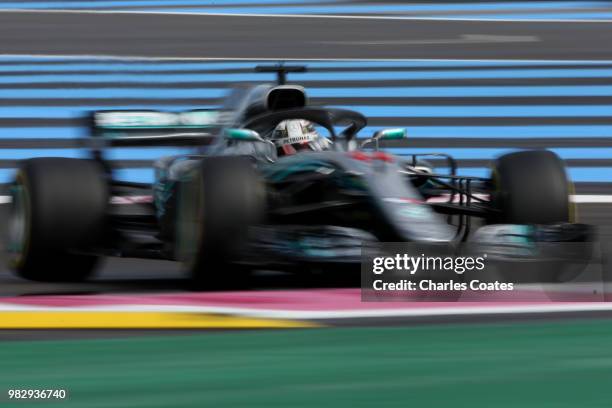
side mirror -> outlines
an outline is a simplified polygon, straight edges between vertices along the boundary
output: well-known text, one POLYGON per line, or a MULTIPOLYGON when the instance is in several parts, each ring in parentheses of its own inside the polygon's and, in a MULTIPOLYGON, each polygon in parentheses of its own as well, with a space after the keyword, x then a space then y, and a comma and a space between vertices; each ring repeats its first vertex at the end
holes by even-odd
POLYGON ((383 129, 378 131, 373 134, 373 136, 362 143, 361 146, 362 147, 373 142, 376 144, 375 150, 378 150, 379 146, 379 140, 398 140, 407 138, 407 132, 405 128, 392 128, 390 129, 383 129))
POLYGON ((372 139, 379 140, 394 140, 403 139, 407 137, 407 132, 405 128, 393 128, 391 129, 386 129, 380 130, 374 133, 372 139))
POLYGON ((264 142, 264 139, 255 131, 248 129, 241 129, 231 128, 224 131, 225 138, 232 140, 245 141, 249 141, 264 142))

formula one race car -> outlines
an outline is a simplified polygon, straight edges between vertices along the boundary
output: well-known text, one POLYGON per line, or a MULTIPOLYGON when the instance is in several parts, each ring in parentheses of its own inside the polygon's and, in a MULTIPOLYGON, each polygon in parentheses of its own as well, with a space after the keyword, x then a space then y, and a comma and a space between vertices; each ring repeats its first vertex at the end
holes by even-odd
POLYGON ((475 236, 496 243, 519 233, 510 226, 533 225, 527 232, 519 232, 528 238, 570 242, 584 240, 589 228, 572 222, 571 187, 562 162, 554 153, 543 150, 514 152, 496 159, 490 179, 458 176, 456 162, 445 154, 395 156, 379 149, 406 139, 405 129, 379 130, 368 138, 358 138, 358 132, 367 125, 365 116, 353 111, 309 105, 304 87, 284 84, 286 72, 304 70, 300 67, 275 66, 258 69, 278 73, 279 83, 236 87, 219 110, 194 110, 180 113, 153 111, 99 111, 91 114, 91 159, 37 158, 21 162, 11 189, 12 200, 7 247, 12 268, 21 276, 33 280, 70 281, 87 279, 102 256, 138 257, 181 261, 197 286, 206 288, 225 287, 240 282, 238 275, 255 269, 302 271, 306 269, 359 264, 362 246, 378 242, 463 242, 475 236), (151 185, 116 180, 104 152, 115 146, 166 146, 191 146, 194 153, 162 158, 155 163, 155 182, 151 185), (446 172, 438 172, 432 163, 446 160, 446 172), (470 232, 473 218, 484 221, 474 234, 470 232))

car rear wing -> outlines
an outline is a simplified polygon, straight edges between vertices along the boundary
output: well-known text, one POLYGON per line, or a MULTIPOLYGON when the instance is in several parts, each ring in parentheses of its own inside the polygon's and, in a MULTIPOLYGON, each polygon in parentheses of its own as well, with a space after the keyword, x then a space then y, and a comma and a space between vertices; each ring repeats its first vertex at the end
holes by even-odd
POLYGON ((91 112, 90 119, 90 135, 104 146, 156 146, 171 145, 175 146, 207 144, 218 135, 220 130, 230 117, 231 113, 227 111, 198 109, 181 112, 172 112, 153 110, 108 110, 91 112))

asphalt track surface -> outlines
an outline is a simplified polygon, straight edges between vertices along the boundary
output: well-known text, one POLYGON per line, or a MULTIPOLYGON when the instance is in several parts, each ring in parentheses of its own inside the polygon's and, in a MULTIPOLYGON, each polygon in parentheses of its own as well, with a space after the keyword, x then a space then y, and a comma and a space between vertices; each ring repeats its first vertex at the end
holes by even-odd
POLYGON ((612 37, 612 24, 596 22, 540 22, 396 20, 380 18, 350 18, 303 16, 222 16, 198 15, 129 14, 46 11, 0 12, 0 50, 5 54, 111 55, 133 56, 198 58, 307 58, 476 59, 598 60, 610 59, 609 46, 612 37), (482 41, 473 43, 454 42, 466 35, 496 37, 507 37, 504 43, 482 41))
MULTIPOLYGON (((536 22, 430 21, 365 18, 224 16, 141 14, 103 14, 28 11, 28 12, 0 12, 0 49, 3 54, 36 55, 91 55, 184 58, 324 59, 329 58, 364 59, 452 59, 601 60, 610 60, 609 45, 612 38, 612 25, 598 22, 536 22), (484 41, 472 43, 460 41, 465 35, 480 36, 484 41), (502 37, 507 39, 504 43, 494 42, 502 37), (534 41, 522 41, 521 37, 530 37, 534 41)), ((17 279, 4 269, 0 270, 0 296, 36 294, 90 293, 184 290, 184 282, 177 264, 168 262, 129 260, 110 260, 102 269, 97 279, 89 283, 71 285, 34 284, 17 279)), ((581 205, 582 221, 605 226, 611 218, 610 205, 581 205)), ((254 287, 298 287, 313 283, 285 277, 266 277, 254 283, 254 287)))

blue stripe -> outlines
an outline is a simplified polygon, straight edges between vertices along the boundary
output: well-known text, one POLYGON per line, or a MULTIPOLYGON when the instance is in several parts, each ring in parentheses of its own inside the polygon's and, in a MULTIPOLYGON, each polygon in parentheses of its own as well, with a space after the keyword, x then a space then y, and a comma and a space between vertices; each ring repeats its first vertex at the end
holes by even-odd
MULTIPOLYGON (((567 168, 569 178, 574 182, 612 182, 612 167, 588 167, 583 168, 567 168)), ((486 177, 490 177, 490 169, 486 168, 464 168, 458 170, 458 174, 463 176, 486 177)), ((448 169, 438 169, 442 172, 448 172, 448 169)))
MULTIPOLYGON (((525 139, 534 138, 575 138, 582 137, 605 138, 612 137, 612 125, 569 125, 565 126, 551 125, 535 125, 533 126, 411 126, 407 127, 409 139, 414 137, 423 138, 477 138, 486 139, 519 138, 525 139)), ((34 138, 67 139, 89 136, 88 128, 84 127, 0 127, 0 139, 15 138, 34 138)), ((360 132, 360 137, 367 137, 376 131, 393 126, 368 126, 360 132)))
MULTIPOLYGON (((612 96, 612 85, 592 85, 577 86, 504 86, 442 87, 373 87, 351 88, 308 88, 307 92, 310 97, 323 98, 336 98, 365 97, 371 98, 384 97, 505 97, 538 96, 542 97, 583 96, 612 96)), ((221 98, 227 94, 228 89, 220 88, 195 88, 183 89, 161 88, 157 89, 145 88, 109 88, 88 89, 82 88, 32 89, 0 89, 0 98, 23 99, 75 99, 98 98, 149 98, 166 99, 189 98, 221 98)))
POLYGON ((606 167, 597 168, 569 168, 568 172, 570 179, 576 182, 612 182, 612 168, 606 167))
MULTIPOLYGON (((165 156, 179 155, 184 154, 193 153, 194 149, 170 147, 148 147, 144 148, 124 148, 110 149, 106 151, 105 157, 110 160, 155 160, 165 156)), ((80 158, 88 157, 88 151, 84 149, 0 149, 0 160, 19 160, 37 157, 57 157, 80 158)))
POLYGON ((0 89, 0 98, 23 99, 46 99, 50 100, 71 99, 104 98, 135 98, 144 99, 148 98, 165 99, 190 98, 222 98, 228 93, 228 89, 218 88, 161 89, 139 88, 97 88, 93 89, 77 88, 56 88, 52 89, 0 89))
MULTIPOLYGON (((115 178, 119 180, 124 180, 129 181, 149 183, 153 182, 154 178, 154 173, 153 169, 144 168, 142 169, 120 169, 115 171, 115 178)), ((7 183, 11 182, 14 178, 15 169, 0 169, 0 183, 7 183)))
MULTIPOLYGON (((499 139, 512 138, 521 139, 544 138, 542 139, 579 138, 585 137, 594 138, 612 138, 612 125, 534 125, 530 126, 407 126, 408 139, 417 138, 449 139, 449 146, 453 143, 452 139, 456 138, 499 139)), ((360 138, 370 137, 375 132, 379 130, 398 127, 396 126, 366 126, 359 134, 360 138)), ((335 128, 338 133, 346 127, 339 127, 335 128)))
MULTIPOLYGON (((608 182, 612 181, 612 168, 605 167, 603 168, 572 168, 568 169, 569 176, 575 182, 608 182)), ((120 169, 115 171, 115 179, 122 180, 150 183, 154 181, 154 173, 152 169, 120 169)), ((490 170, 486 168, 471 168, 467 169, 460 169, 459 174, 464 176, 487 177, 490 175, 490 170)), ((0 183, 5 183, 9 182, 13 179, 14 173, 14 169, 0 169, 0 183)), ((446 169, 440 169, 441 173, 447 171, 446 169)))
MULTIPOLYGON (((149 168, 127 168, 125 169, 118 169, 114 171, 114 179, 118 180, 122 180, 135 182, 152 183, 154 180, 154 170, 149 168)), ((9 183, 13 181, 14 177, 15 169, 0 169, 0 183, 9 183)))
POLYGON ((331 73, 308 73, 300 75, 298 78, 304 81, 327 80, 397 80, 401 79, 410 80, 435 79, 477 79, 481 78, 485 79, 524 78, 567 78, 574 77, 578 78, 597 77, 605 77, 612 76, 612 69, 604 68, 581 68, 577 69, 561 68, 546 68, 544 69, 502 69, 480 70, 479 69, 459 71, 448 70, 440 71, 398 71, 386 72, 382 74, 379 72, 353 72, 331 73))
POLYGON ((544 97, 561 96, 612 96, 612 85, 576 85, 574 86, 468 86, 446 87, 376 87, 346 88, 310 88, 306 91, 310 97, 371 97, 489 97, 507 97, 540 96, 544 97))
POLYGON ((580 8, 585 9, 597 7, 604 7, 601 3, 591 2, 497 2, 495 3, 476 3, 468 4, 464 3, 439 5, 431 4, 387 4, 365 5, 335 5, 331 6, 325 5, 310 6, 238 7, 217 8, 203 7, 182 7, 178 6, 170 9, 141 8, 145 10, 164 12, 172 11, 183 12, 200 12, 248 14, 329 14, 364 13, 379 13, 390 12, 394 13, 403 12, 407 13, 414 12, 457 11, 492 11, 524 9, 529 10, 544 10, 552 8, 565 8, 569 9, 580 8))
POLYGON ((423 137, 440 138, 467 137, 487 139, 510 138, 560 138, 583 137, 612 137, 612 125, 569 125, 565 126, 553 125, 536 125, 532 126, 412 126, 407 128, 409 137, 423 137))
MULTIPOLYGON (((84 63, 80 63, 60 65, 38 65, 26 64, 0 65, 0 72, 38 71, 49 72, 93 71, 174 71, 203 70, 246 69, 253 68, 258 63, 254 62, 230 63, 203 62, 169 63, 161 61, 153 63, 145 64, 137 61, 125 62, 84 63)), ((0 58, 1 62, 10 62, 13 58, 0 58)))
POLYGON ((144 148, 122 148, 108 149, 105 154, 105 157, 109 160, 156 160, 162 157, 169 156, 173 156, 194 153, 195 149, 191 148, 169 147, 152 147, 144 148))
POLYGON ((78 158, 83 158, 87 157, 87 151, 82 149, 0 149, 0 160, 20 160, 38 157, 55 157, 78 158))
MULTIPOLYGON (((612 182, 612 168, 606 167, 600 168, 568 168, 569 177, 575 182, 612 182)), ((116 179, 121 180, 150 183, 154 181, 154 173, 152 169, 119 169, 114 172, 116 179)), ((481 177, 489 177, 491 171, 486 168, 468 168, 459 170, 459 175, 481 177)), ((14 173, 14 169, 0 169, 0 183, 10 182, 13 178, 14 173)), ((447 171, 446 169, 438 169, 442 172, 447 171)))
MULTIPOLYGON (((456 159, 490 159, 521 149, 507 148, 389 148, 388 151, 394 154, 401 155, 424 153, 432 153, 432 152, 449 154, 456 159)), ((549 150, 554 152, 564 159, 606 159, 612 157, 612 148, 549 148, 549 150)))
MULTIPOLYGON (((449 154, 458 159, 490 159, 517 150, 512 148, 389 148, 390 152, 399 155, 436 152, 449 154)), ((194 152, 194 149, 173 147, 142 147, 140 148, 123 148, 109 149, 105 156, 110 160, 154 160, 166 156, 185 154, 194 152)), ((18 160, 33 157, 87 157, 87 151, 83 149, 31 149, 0 149, 0 160, 18 160)), ((612 148, 549 148, 563 159, 600 159, 612 157, 612 148)))
POLYGON ((195 82, 199 81, 208 82, 264 81, 274 82, 275 78, 274 74, 260 73, 220 74, 105 74, 61 74, 0 76, 0 83, 5 84, 46 83, 56 83, 60 82, 73 83, 110 83, 114 84, 118 82, 135 83, 174 83, 195 82))
POLYGON ((612 116, 612 105, 510 105, 506 106, 347 106, 342 107, 358 111, 369 117, 548 117, 601 117, 612 116))
POLYGON ((176 106, 145 105, 141 106, 61 106, 39 107, 24 106, 0 107, 0 118, 33 118, 56 119, 84 118, 88 111, 111 109, 123 110, 126 109, 150 109, 176 111, 180 111, 198 108, 206 109, 211 106, 176 106))
POLYGON ((0 183, 7 183, 11 182, 14 178, 14 169, 0 169, 0 183))
POLYGON ((31 139, 34 138, 62 139, 69 139, 73 138, 84 137, 89 134, 87 127, 0 127, 0 139, 15 138, 31 139))
MULTIPOLYGON (((562 20, 577 19, 589 20, 608 19, 612 18, 612 12, 596 11, 590 12, 572 11, 574 12, 556 13, 528 14, 522 13, 486 14, 477 14, 473 15, 467 14, 461 14, 448 16, 449 19, 484 19, 499 20, 510 19, 533 20, 562 20)), ((610 4, 607 5, 609 8, 610 4)))
MULTIPOLYGON (((477 69, 461 71, 452 70, 436 71, 393 71, 382 74, 378 72, 312 72, 294 76, 296 81, 320 81, 379 80, 473 79, 536 78, 567 78, 574 77, 579 78, 612 77, 612 68, 583 68, 577 69, 555 68, 545 69, 501 69, 481 70, 477 69)), ((135 83, 173 83, 196 82, 225 82, 248 81, 275 81, 274 75, 258 73, 200 74, 109 74, 57 74, 0 76, 0 83, 5 84, 74 82, 91 83, 114 83, 118 82, 135 83)))
MULTIPOLYGON (((575 182, 612 182, 612 167, 596 167, 592 168, 568 168, 569 177, 575 182)), ((115 171, 115 174, 118 179, 145 182, 152 182, 154 178, 153 170, 149 169, 123 169, 115 171)), ((465 168, 459 170, 458 174, 466 176, 485 177, 490 177, 490 170, 486 168, 465 168)), ((443 168, 439 171, 446 171, 443 168)))
MULTIPOLYGON (((507 117, 601 117, 612 116, 612 105, 552 105, 548 106, 534 105, 511 105, 507 106, 347 106, 342 107, 363 113, 366 117, 507 117)), ((211 108, 205 105, 199 106, 152 105, 134 106, 86 106, 58 106, 42 107, 22 106, 0 107, 0 118, 46 118, 50 119, 75 118, 83 117, 86 111, 106 109, 153 109, 177 111, 198 108, 211 108)))
POLYGON ((153 169, 146 169, 119 169, 115 170, 113 174, 115 179, 120 180, 139 182, 146 183, 153 183, 155 179, 153 169))

